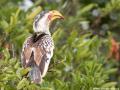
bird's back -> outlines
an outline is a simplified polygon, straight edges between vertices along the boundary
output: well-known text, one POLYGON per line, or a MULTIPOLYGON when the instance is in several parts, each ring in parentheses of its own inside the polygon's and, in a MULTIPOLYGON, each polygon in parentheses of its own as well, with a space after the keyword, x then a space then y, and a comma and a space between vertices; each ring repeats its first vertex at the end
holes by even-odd
POLYGON ((30 74, 28 74, 32 81, 37 83, 41 81, 42 77, 44 77, 48 69, 48 68, 50 61, 50 60, 53 55, 54 44, 51 36, 47 34, 39 34, 41 35, 36 36, 38 35, 34 35, 30 37, 28 37, 24 43, 22 52, 21 57, 21 59, 23 67, 31 67, 32 70, 28 73, 30 74))

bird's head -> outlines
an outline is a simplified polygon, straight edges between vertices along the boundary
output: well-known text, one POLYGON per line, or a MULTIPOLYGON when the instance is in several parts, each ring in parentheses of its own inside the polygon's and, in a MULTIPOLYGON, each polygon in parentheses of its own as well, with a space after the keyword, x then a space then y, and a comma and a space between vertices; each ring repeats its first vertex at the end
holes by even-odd
POLYGON ((43 11, 35 17, 33 24, 33 26, 34 32, 38 33, 36 32, 42 32, 48 34, 50 34, 49 29, 50 25, 52 22, 53 21, 57 19, 63 19, 64 18, 60 12, 56 10, 51 10, 53 11, 43 11))

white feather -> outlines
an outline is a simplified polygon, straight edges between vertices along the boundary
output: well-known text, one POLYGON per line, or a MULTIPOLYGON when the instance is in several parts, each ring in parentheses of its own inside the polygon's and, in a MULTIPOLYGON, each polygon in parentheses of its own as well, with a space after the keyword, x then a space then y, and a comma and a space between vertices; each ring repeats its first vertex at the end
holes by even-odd
POLYGON ((47 53, 46 55, 48 59, 45 63, 45 67, 42 75, 43 78, 45 76, 48 69, 49 64, 51 59, 53 55, 53 49, 52 47, 51 53, 47 53))

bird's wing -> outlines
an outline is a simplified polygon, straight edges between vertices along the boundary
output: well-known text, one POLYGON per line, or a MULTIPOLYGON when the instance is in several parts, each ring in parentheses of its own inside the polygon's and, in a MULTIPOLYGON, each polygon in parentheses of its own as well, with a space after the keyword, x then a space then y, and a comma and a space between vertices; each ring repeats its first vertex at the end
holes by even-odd
MULTIPOLYGON (((42 77, 44 77, 48 69, 48 68, 50 61, 51 57, 52 59, 53 54, 54 44, 52 39, 51 36, 47 35, 43 36, 40 43, 39 42, 38 40, 39 46, 38 46, 40 49, 41 47, 44 53, 42 56, 41 61, 39 64, 39 68, 41 72, 42 77)), ((37 43, 36 42, 36 44, 37 44, 37 43)))
POLYGON ((30 58, 31 58, 33 53, 32 52, 32 48, 33 42, 32 41, 32 37, 28 37, 25 41, 23 45, 23 47, 21 55, 21 59, 22 65, 23 67, 27 67, 28 63, 30 62, 30 58))
POLYGON ((22 63, 24 67, 26 67, 31 66, 31 65, 33 62, 34 61, 37 66, 38 66, 40 71, 41 71, 41 75, 44 76, 46 74, 48 67, 48 66, 50 62, 51 56, 52 58, 54 46, 52 38, 48 35, 46 35, 44 36, 39 39, 34 43, 32 42, 32 38, 28 38, 25 42, 23 46, 22 57, 22 63), (30 58, 33 57, 33 59, 30 58))

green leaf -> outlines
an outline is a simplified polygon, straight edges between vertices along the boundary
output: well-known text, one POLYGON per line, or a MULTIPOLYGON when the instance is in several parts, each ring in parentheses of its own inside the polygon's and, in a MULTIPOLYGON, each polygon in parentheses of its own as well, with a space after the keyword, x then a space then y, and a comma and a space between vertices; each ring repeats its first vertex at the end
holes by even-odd
POLYGON ((17 85, 17 89, 19 90, 24 88, 25 86, 29 84, 26 78, 23 78, 17 85))
POLYGON ((119 69, 115 68, 113 68, 108 70, 105 72, 111 74, 109 73, 114 73, 119 69))
POLYGON ((51 88, 47 87, 44 87, 40 88, 40 90, 54 90, 51 88))
POLYGON ((27 67, 29 68, 22 69, 20 72, 22 76, 27 74, 31 69, 32 68, 27 67))
POLYGON ((4 49, 3 52, 6 59, 9 59, 10 57, 9 50, 8 49, 4 49))
POLYGON ((89 11, 93 8, 97 6, 97 4, 91 4, 87 5, 81 9, 78 13, 78 15, 81 15, 89 11))
POLYGON ((105 83, 100 87, 105 88, 107 88, 114 87, 114 89, 117 84, 116 82, 107 82, 109 83, 105 83))

